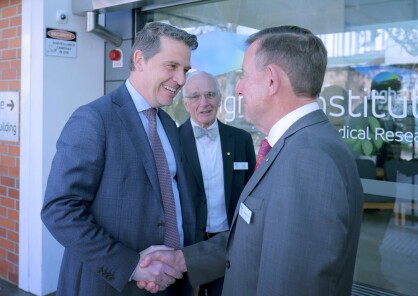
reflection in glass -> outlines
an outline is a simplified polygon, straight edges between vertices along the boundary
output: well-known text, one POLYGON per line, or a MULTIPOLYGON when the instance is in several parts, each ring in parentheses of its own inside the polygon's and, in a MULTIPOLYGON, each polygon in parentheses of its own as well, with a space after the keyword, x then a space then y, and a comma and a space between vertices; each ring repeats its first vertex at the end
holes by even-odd
MULTIPOLYGON (((196 5, 182 6, 147 14, 147 21, 165 21, 197 35, 199 40, 199 49, 192 54, 192 67, 217 75, 222 89, 222 102, 218 116, 221 121, 247 130, 253 135, 256 151, 264 136, 243 120, 241 99, 235 93, 235 86, 239 78, 242 58, 245 50, 244 41, 246 37, 264 27, 293 24, 308 28, 323 40, 329 53, 328 67, 323 90, 317 101, 351 149, 357 161, 366 197, 364 216, 356 266, 354 289, 365 291, 385 290, 414 296, 418 288, 416 277, 418 273, 418 228, 415 209, 417 173, 417 103, 418 21, 416 1, 318 1, 228 0, 196 5)), ((180 125, 188 115, 182 106, 180 93, 168 111, 180 125)))

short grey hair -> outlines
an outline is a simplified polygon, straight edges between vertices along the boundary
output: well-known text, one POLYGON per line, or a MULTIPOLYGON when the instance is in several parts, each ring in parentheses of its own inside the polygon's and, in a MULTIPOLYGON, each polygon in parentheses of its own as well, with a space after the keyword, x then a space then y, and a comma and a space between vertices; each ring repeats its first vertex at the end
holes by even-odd
POLYGON ((267 28, 249 36, 246 42, 248 46, 259 40, 259 45, 256 55, 256 62, 258 67, 264 67, 270 64, 275 64, 281 67, 287 73, 295 95, 317 98, 320 94, 327 66, 327 51, 321 39, 308 30, 297 26, 280 26, 278 27, 267 28))

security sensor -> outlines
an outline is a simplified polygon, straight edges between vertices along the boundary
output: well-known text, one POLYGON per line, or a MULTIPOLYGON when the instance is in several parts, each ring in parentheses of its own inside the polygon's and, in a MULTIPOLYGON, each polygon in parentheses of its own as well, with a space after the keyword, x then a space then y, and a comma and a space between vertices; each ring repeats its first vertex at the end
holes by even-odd
POLYGON ((64 24, 68 22, 68 15, 66 11, 60 10, 56 12, 56 19, 59 24, 64 24))

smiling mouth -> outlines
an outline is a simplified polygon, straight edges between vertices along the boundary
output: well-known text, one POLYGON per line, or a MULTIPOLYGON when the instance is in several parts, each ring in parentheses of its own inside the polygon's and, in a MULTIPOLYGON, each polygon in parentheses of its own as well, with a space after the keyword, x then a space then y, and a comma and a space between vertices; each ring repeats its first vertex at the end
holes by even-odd
POLYGON ((165 89, 174 94, 176 93, 178 89, 177 88, 173 88, 165 85, 163 85, 164 89, 165 89))

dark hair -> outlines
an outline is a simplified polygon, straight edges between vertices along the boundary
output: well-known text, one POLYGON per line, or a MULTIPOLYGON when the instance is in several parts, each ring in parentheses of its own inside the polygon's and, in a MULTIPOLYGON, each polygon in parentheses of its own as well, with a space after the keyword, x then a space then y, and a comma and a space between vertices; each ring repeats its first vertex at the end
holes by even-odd
POLYGON ((190 34, 183 30, 167 24, 159 22, 153 22, 146 25, 136 34, 135 41, 133 45, 131 50, 130 63, 130 69, 132 72, 135 68, 134 65, 133 56, 136 50, 141 50, 143 53, 144 59, 147 60, 151 58, 160 51, 160 37, 163 36, 179 41, 183 42, 193 50, 198 47, 197 36, 190 34))
POLYGON ((286 72, 289 77, 293 90, 297 96, 303 96, 317 98, 320 94, 325 74, 327 63, 327 51, 321 39, 308 30, 297 26, 280 26, 278 27, 266 28, 250 36, 246 42, 248 46, 259 40, 259 46, 256 53, 256 62, 259 67, 264 67, 270 64, 274 64, 278 65, 286 72))

